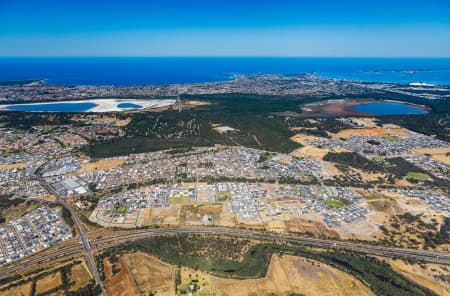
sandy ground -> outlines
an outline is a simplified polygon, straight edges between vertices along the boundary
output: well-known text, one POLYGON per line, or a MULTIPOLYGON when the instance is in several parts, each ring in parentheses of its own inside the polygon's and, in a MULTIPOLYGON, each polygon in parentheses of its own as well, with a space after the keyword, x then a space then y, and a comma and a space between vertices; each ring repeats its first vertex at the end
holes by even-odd
POLYGON ((421 149, 411 149, 414 151, 421 154, 427 154, 431 155, 432 158, 445 164, 450 165, 450 156, 447 155, 447 153, 450 153, 450 148, 425 148, 421 149))
POLYGON ((340 238, 341 236, 337 231, 327 228, 326 226, 317 215, 310 214, 308 215, 304 215, 301 217, 295 217, 285 222, 287 227, 287 230, 291 232, 312 232, 316 234, 322 234, 329 237, 333 237, 340 238))
POLYGON ((446 296, 450 296, 450 283, 439 279, 439 276, 446 275, 448 276, 448 266, 441 266, 434 264, 424 264, 421 266, 417 264, 408 264, 401 260, 395 260, 391 259, 387 261, 393 268, 395 270, 411 280, 433 291, 439 295, 446 296))
POLYGON ((368 104, 376 101, 369 101, 347 100, 340 100, 338 101, 333 101, 313 107, 313 112, 323 114, 335 115, 346 116, 352 116, 367 115, 366 113, 357 111, 350 108, 357 105, 362 104, 368 104))
POLYGON ((349 119, 355 120, 362 121, 366 123, 366 128, 373 128, 377 127, 376 124, 376 120, 378 119, 374 118, 358 118, 354 117, 349 119))
POLYGON ((145 208, 143 214, 140 218, 137 225, 139 226, 158 225, 156 224, 165 225, 179 225, 179 218, 181 209, 181 205, 172 205, 167 208, 145 208))
POLYGON ((117 159, 103 159, 93 162, 91 162, 83 163, 78 173, 85 173, 113 168, 120 166, 124 163, 126 159, 124 158, 121 158, 117 159))
MULTIPOLYGON (((48 102, 40 103, 22 104, 18 104, 14 106, 29 105, 41 105, 45 104, 66 103, 93 103, 98 105, 84 112, 107 112, 120 111, 135 110, 137 109, 123 108, 118 108, 117 105, 121 103, 127 103, 136 104, 142 106, 142 108, 137 110, 149 109, 160 108, 170 106, 176 103, 176 101, 172 99, 146 100, 128 99, 93 99, 89 100, 67 101, 48 102)), ((0 110, 8 110, 7 107, 12 105, 0 105, 0 110)))
POLYGON ((0 170, 15 169, 22 169, 27 167, 28 166, 27 163, 16 163, 14 164, 8 164, 0 165, 0 170))

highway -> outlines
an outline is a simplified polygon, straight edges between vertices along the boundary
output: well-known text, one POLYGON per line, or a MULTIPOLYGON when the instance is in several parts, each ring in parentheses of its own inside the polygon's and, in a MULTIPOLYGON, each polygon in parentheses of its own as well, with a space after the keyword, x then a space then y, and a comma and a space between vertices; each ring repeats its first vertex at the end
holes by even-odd
POLYGON ((76 226, 84 248, 84 254, 88 259, 90 265, 96 281, 100 288, 103 296, 107 296, 104 288, 94 260, 90 246, 89 240, 87 234, 83 225, 74 211, 66 201, 64 198, 62 198, 56 190, 42 178, 41 178, 39 174, 35 175, 39 182, 47 191, 55 196, 57 201, 65 207, 71 214, 76 226))
MULTIPOLYGON (((386 256, 417 259, 440 264, 450 264, 450 254, 446 253, 422 251, 418 250, 391 248, 337 241, 307 238, 293 236, 234 229, 209 227, 199 227, 197 228, 179 228, 153 229, 145 230, 103 234, 104 237, 97 239, 88 239, 90 253, 128 242, 159 236, 171 236, 181 234, 196 234, 219 235, 252 239, 264 241, 289 242, 290 243, 308 245, 318 247, 356 251, 373 255, 386 256)), ((84 248, 84 243, 67 247, 43 254, 36 254, 27 258, 26 260, 11 264, 2 269, 0 273, 0 279, 8 276, 12 274, 36 267, 33 263, 38 261, 40 265, 44 265, 57 258, 79 254, 83 254, 84 248)), ((96 234, 88 234, 93 237, 96 234)))
POLYGON ((83 255, 87 257, 96 281, 101 289, 103 295, 107 296, 92 253, 128 242, 145 239, 158 236, 170 236, 182 234, 195 234, 218 235, 258 240, 268 242, 286 242, 330 249, 337 249, 355 251, 372 255, 405 258, 409 258, 441 264, 450 265, 450 254, 446 253, 425 251, 410 249, 393 248, 350 242, 310 238, 237 229, 220 227, 193 227, 114 231, 104 232, 100 234, 87 232, 75 212, 67 202, 46 181, 36 174, 36 178, 45 189, 56 197, 57 202, 66 208, 71 214, 82 242, 75 242, 68 246, 64 247, 55 247, 29 256, 25 258, 2 267, 0 271, 0 279, 10 276, 14 274, 45 265, 53 261, 71 256, 78 256, 83 255))

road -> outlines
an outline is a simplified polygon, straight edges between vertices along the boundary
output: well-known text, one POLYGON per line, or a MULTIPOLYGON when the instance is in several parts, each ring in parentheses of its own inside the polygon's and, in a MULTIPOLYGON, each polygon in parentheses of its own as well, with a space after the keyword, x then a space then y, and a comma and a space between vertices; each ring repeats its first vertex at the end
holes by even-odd
MULTIPOLYGON (((307 238, 286 235, 274 234, 243 230, 225 228, 207 227, 200 227, 196 228, 179 228, 153 229, 137 231, 121 232, 120 233, 114 232, 103 234, 103 238, 95 239, 98 234, 87 234, 93 238, 87 240, 90 247, 92 246, 91 252, 100 250, 132 241, 150 238, 160 236, 171 236, 181 234, 210 234, 253 239, 264 241, 270 241, 285 242, 309 245, 319 247, 356 251, 374 255, 417 259, 442 264, 450 265, 450 254, 444 253, 405 249, 391 248, 337 241, 307 238)), ((44 265, 60 257, 71 256, 84 252, 84 243, 63 248, 43 254, 36 254, 28 257, 23 261, 8 265, 0 273, 0 279, 15 273, 24 271, 38 266, 32 262, 40 261, 38 265, 44 265)))
POLYGON ((41 178, 39 174, 36 174, 36 177, 39 182, 47 191, 55 196, 57 201, 65 207, 71 214, 76 226, 84 248, 84 254, 88 259, 89 262, 96 281, 100 288, 103 296, 106 296, 106 293, 102 283, 101 278, 98 272, 95 261, 93 257, 91 249, 89 240, 87 234, 83 225, 74 211, 64 198, 62 198, 56 190, 42 178, 41 178))
POLYGON ((45 189, 56 197, 57 202, 64 206, 71 214, 81 239, 81 243, 75 243, 71 245, 48 250, 31 255, 24 259, 1 268, 0 275, 0 279, 19 272, 45 265, 52 261, 69 256, 80 255, 84 255, 87 257, 97 283, 101 289, 103 295, 107 296, 93 256, 93 252, 128 242, 158 236, 171 236, 181 234, 204 234, 219 235, 252 239, 263 241, 285 242, 308 245, 318 247, 356 251, 373 255, 417 259, 442 264, 450 265, 450 254, 446 253, 424 251, 408 249, 391 248, 350 242, 308 238, 295 236, 219 227, 194 227, 154 229, 105 232, 101 234, 102 238, 96 238, 100 234, 90 233, 87 232, 75 212, 65 199, 60 196, 50 184, 49 184, 36 173, 36 178, 45 189))

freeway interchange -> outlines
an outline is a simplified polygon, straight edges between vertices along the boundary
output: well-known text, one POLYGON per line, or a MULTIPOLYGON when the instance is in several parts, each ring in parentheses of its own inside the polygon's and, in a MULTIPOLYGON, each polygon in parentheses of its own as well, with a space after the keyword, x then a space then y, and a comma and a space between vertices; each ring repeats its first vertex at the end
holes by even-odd
POLYGON ((424 251, 412 249, 391 248, 366 244, 356 243, 343 241, 320 239, 270 233, 232 228, 216 227, 183 227, 151 229, 111 231, 99 233, 88 233, 80 220, 68 202, 57 193, 46 181, 36 174, 36 178, 45 189, 56 197, 57 201, 71 213, 79 235, 78 239, 71 240, 63 245, 58 245, 26 257, 3 267, 0 272, 0 279, 70 257, 83 256, 87 258, 96 282, 99 286, 103 295, 107 295, 98 271, 93 254, 101 250, 125 243, 143 239, 151 239, 152 237, 194 234, 209 235, 216 235, 251 239, 263 242, 281 242, 306 245, 321 248, 354 251, 375 256, 396 257, 400 258, 421 260, 441 264, 450 264, 450 254, 446 253, 424 251))
MULTIPOLYGON (((308 245, 317 247, 357 251, 363 253, 380 256, 390 256, 404 258, 409 258, 443 264, 450 264, 450 254, 444 253, 405 249, 391 248, 347 242, 309 238, 252 231, 235 229, 210 227, 193 227, 191 228, 176 228, 156 229, 121 231, 104 233, 101 238, 96 238, 100 234, 88 233, 85 232, 86 240, 91 256, 94 252, 117 245, 132 241, 160 236, 170 236, 184 234, 218 235, 253 239, 261 241, 284 242, 308 245)), ((62 257, 72 256, 85 254, 84 242, 61 248, 36 254, 25 259, 20 262, 13 263, 3 268, 0 274, 1 278, 36 267, 36 265, 43 265, 62 257)), ((94 261, 92 265, 96 268, 94 261)))

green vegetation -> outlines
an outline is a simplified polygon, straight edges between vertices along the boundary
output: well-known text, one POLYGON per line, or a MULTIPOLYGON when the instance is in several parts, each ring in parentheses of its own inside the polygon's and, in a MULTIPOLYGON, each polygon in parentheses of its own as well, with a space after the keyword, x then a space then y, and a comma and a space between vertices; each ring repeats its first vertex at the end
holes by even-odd
POLYGON ((262 154, 258 160, 258 162, 263 162, 273 157, 274 155, 271 153, 265 152, 267 153, 262 154))
POLYGON ((0 195, 0 219, 2 219, 2 212, 12 206, 17 206, 25 202, 25 200, 20 198, 11 198, 11 195, 0 195))
POLYGON ((447 100, 447 103, 442 103, 435 102, 437 107, 438 103, 441 112, 445 114, 436 114, 416 115, 392 116, 387 116, 379 117, 378 121, 382 123, 392 123, 404 127, 413 131, 427 135, 433 135, 437 138, 446 141, 450 141, 450 129, 449 127, 450 121, 448 120, 441 121, 441 119, 446 117, 445 115, 446 112, 448 115, 448 105, 450 100, 447 100))
POLYGON ((324 156, 323 160, 328 161, 335 162, 343 165, 347 165, 355 168, 371 172, 374 171, 382 172, 385 171, 383 167, 374 161, 368 159, 354 152, 343 152, 337 153, 333 152, 329 152, 324 156))
POLYGON ((334 208, 341 208, 352 203, 351 201, 345 198, 341 197, 334 197, 329 199, 324 203, 328 206, 334 208))
POLYGON ((331 251, 318 251, 295 245, 264 243, 251 246, 250 241, 212 236, 188 235, 180 235, 171 237, 156 237, 151 239, 134 242, 109 249, 102 253, 97 260, 100 270, 103 271, 102 259, 121 252, 142 252, 149 253, 173 265, 184 266, 208 272, 222 277, 245 278, 265 277, 272 253, 286 254, 314 259, 339 269, 352 275, 366 285, 377 295, 395 296, 400 295, 410 296, 421 295, 437 295, 431 291, 418 285, 397 273, 386 263, 374 257, 363 256, 355 252, 331 251))
POLYGON ((101 158, 113 156, 128 155, 128 154, 149 152, 168 149, 187 148, 194 146, 206 146, 208 145, 199 138, 190 138, 169 140, 165 140, 142 137, 138 137, 132 138, 124 137, 113 140, 100 142, 93 144, 89 149, 90 156, 96 158, 101 158))
POLYGON ((112 214, 122 214, 126 213, 128 207, 126 206, 120 206, 118 207, 114 207, 114 208, 111 213, 112 214))
POLYGON ((219 94, 211 95, 186 96, 183 98, 208 102, 212 104, 198 107, 194 110, 185 110, 179 113, 172 110, 156 113, 146 112, 129 114, 133 119, 124 129, 128 136, 110 141, 93 143, 86 151, 93 157, 104 157, 146 152, 167 149, 188 149, 195 146, 210 146, 215 144, 232 145, 239 145, 247 147, 285 153, 302 146, 289 138, 295 134, 290 129, 290 122, 283 117, 273 116, 273 112, 292 111, 301 112, 298 102, 304 98, 295 96, 265 96, 249 94, 219 94), (218 133, 213 130, 213 124, 217 124, 219 119, 221 124, 231 126, 238 130, 232 133, 218 133))
POLYGON ((431 177, 426 174, 418 172, 408 172, 407 175, 407 177, 411 179, 422 180, 431 180, 431 177))
POLYGON ((344 206, 343 203, 337 200, 330 199, 325 202, 326 205, 332 208, 342 208, 344 206))
POLYGON ((67 208, 63 207, 62 208, 62 217, 65 222, 68 226, 72 227, 74 226, 74 222, 72 216, 70 212, 67 208))
POLYGON ((384 136, 383 138, 388 141, 397 141, 398 139, 398 137, 394 136, 384 136))
POLYGON ((366 142, 372 145, 380 145, 381 143, 377 141, 373 140, 369 140, 366 142))

